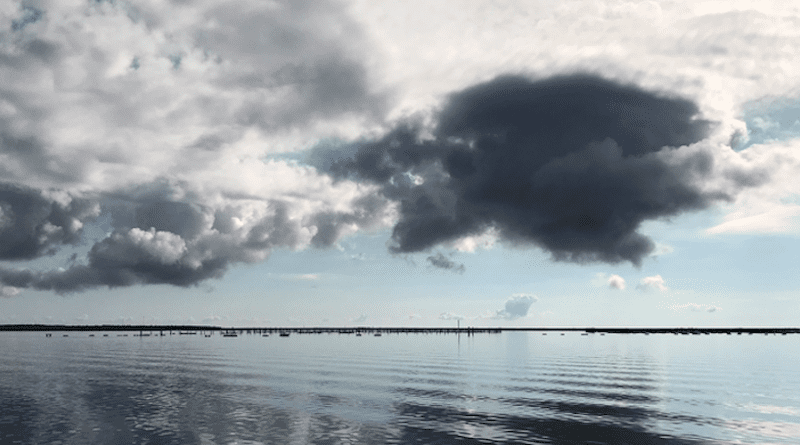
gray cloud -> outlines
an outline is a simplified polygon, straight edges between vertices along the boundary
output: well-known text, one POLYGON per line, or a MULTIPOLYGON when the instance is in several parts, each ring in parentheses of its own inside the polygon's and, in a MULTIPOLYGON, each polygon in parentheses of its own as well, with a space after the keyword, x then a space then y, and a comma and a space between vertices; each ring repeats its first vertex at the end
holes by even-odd
MULTIPOLYGON (((384 196, 400 202, 400 218, 393 230, 391 249, 396 252, 422 252, 437 245, 495 229, 500 239, 515 245, 536 245, 550 252, 555 260, 578 262, 630 262, 637 266, 655 248, 654 242, 637 231, 642 222, 708 207, 714 201, 731 199, 732 193, 703 191, 702 181, 711 175, 715 160, 710 153, 696 150, 682 156, 674 155, 675 148, 702 140, 713 124, 698 118, 698 107, 686 100, 667 97, 589 75, 571 75, 536 81, 506 75, 451 95, 437 117, 432 139, 425 139, 420 125, 404 122, 379 141, 334 148, 319 148, 310 160, 337 177, 357 178, 382 185, 384 196)), ((742 185, 763 182, 763 178, 741 177, 742 185)))
POLYGON ((354 209, 350 212, 344 212, 326 211, 315 214, 312 219, 312 223, 318 230, 311 240, 311 244, 316 247, 331 247, 351 227, 374 227, 380 225, 388 204, 387 200, 379 195, 367 195, 354 201, 354 209))
POLYGON ((508 299, 505 303, 504 309, 498 311, 492 318, 498 319, 513 320, 527 316, 530 306, 538 300, 535 296, 523 294, 519 294, 508 299))
POLYGON ((439 319, 444 320, 463 320, 466 318, 462 315, 456 314, 450 312, 446 312, 441 314, 440 313, 439 319))
MULTIPOLYGON (((193 196, 178 185, 160 182, 131 191, 127 197, 119 193, 101 198, 105 210, 111 217, 112 233, 92 245, 85 258, 72 255, 66 269, 43 271, 0 267, 0 283, 17 288, 28 288, 66 293, 98 287, 118 287, 145 284, 196 285, 205 280, 222 277, 232 264, 264 260, 277 247, 297 248, 310 245, 320 248, 332 247, 346 232, 380 224, 386 202, 373 196, 367 196, 348 209, 336 211, 325 209, 298 217, 292 203, 280 200, 263 201, 248 199, 230 200, 228 206, 216 209, 190 201, 176 200, 177 195, 193 196), (384 202, 382 207, 376 200, 384 202)), ((79 242, 82 221, 98 216, 98 204, 76 199, 60 202, 45 199, 41 192, 5 186, 0 191, 0 244, 2 259, 28 259, 54 252, 60 244, 79 242)))
POLYGON ((427 257, 427 261, 433 266, 440 269, 449 270, 458 273, 462 273, 466 270, 464 264, 458 263, 448 258, 443 254, 440 251, 435 254, 427 257))
POLYGON ((38 21, 44 16, 43 11, 33 7, 27 6, 22 6, 20 11, 20 15, 18 19, 13 19, 11 23, 11 31, 22 31, 25 27, 38 21))
MULTIPOLYGON (((255 130, 263 139, 284 137, 288 133, 304 134, 348 118, 377 122, 386 110, 386 94, 374 88, 362 56, 370 50, 360 27, 338 1, 280 1, 266 3, 250 0, 239 0, 220 6, 212 3, 133 5, 121 2, 99 5, 93 2, 69 7, 47 3, 35 8, 23 5, 6 29, 0 29, 0 63, 5 81, 0 93, 0 154, 8 156, 0 167, 0 179, 33 185, 33 178, 56 187, 105 180, 119 184, 127 173, 142 170, 118 168, 123 164, 142 166, 151 171, 170 167, 170 155, 178 155, 188 169, 197 168, 212 156, 206 153, 237 142, 255 130), (165 158, 157 167, 149 163, 152 146, 165 158), (39 81, 52 82, 50 90, 35 87, 39 81), (82 23, 90 19, 92 32, 82 23), (198 20, 175 19, 185 15, 198 20)), ((93 183, 106 191, 114 186, 93 183)))
POLYGON ((52 3, 22 7, 1 32, 0 65, 5 76, 0 101, 0 260, 28 260, 53 253, 62 245, 79 243, 83 224, 102 214, 104 237, 88 247, 88 252, 71 257, 63 269, 43 270, 43 262, 22 270, 0 265, 0 284, 15 289, 29 288, 64 293, 94 288, 152 284, 191 286, 223 275, 234 263, 264 261, 275 248, 331 247, 347 234, 384 225, 392 203, 363 185, 335 183, 307 166, 263 159, 266 153, 297 149, 280 147, 282 138, 314 138, 344 120, 377 121, 385 110, 385 95, 374 90, 362 56, 369 51, 362 31, 339 2, 298 0, 270 2, 240 0, 221 6, 214 4, 88 4, 65 7, 52 3), (77 197, 71 190, 83 190, 93 201, 77 197))
POLYGON ((324 1, 280 1, 280 7, 253 9, 251 5, 230 4, 209 10, 206 15, 213 25, 196 30, 196 43, 223 58, 235 54, 236 72, 217 81, 225 89, 246 89, 251 99, 235 108, 234 116, 239 123, 247 126, 254 125, 269 130, 300 125, 319 118, 338 117, 346 113, 379 114, 384 111, 385 97, 370 91, 366 68, 353 56, 354 50, 349 43, 364 41, 359 28, 337 3, 324 1), (277 92, 285 97, 277 107, 269 98, 277 92))
POLYGON ((0 260, 27 260, 54 253, 61 245, 79 243, 84 222, 94 219, 100 213, 98 204, 88 199, 76 198, 64 193, 49 193, 19 186, 0 183, 0 260))
MULTIPOLYGON (((701 208, 728 195, 703 192, 693 183, 710 169, 714 159, 701 152, 679 159, 660 149, 701 139, 709 125, 694 118, 695 105, 587 76, 570 76, 535 82, 508 76, 452 94, 438 115, 433 140, 421 140, 421 126, 410 123, 398 126, 381 140, 314 152, 314 164, 339 180, 274 155, 331 134, 352 135, 384 117, 387 96, 375 89, 369 69, 376 60, 360 27, 337 0, 280 0, 276 2, 238 1, 223 5, 193 2, 132 5, 120 1, 64 6, 53 2, 21 7, 0 32, 0 63, 4 81, 0 96, 0 260, 33 260, 80 241, 83 225, 97 216, 98 204, 109 221, 108 235, 55 270, 0 268, 0 282, 9 289, 31 288, 69 292, 91 288, 151 284, 189 286, 221 276, 235 263, 262 261, 276 248, 331 247, 350 233, 389 224, 393 202, 399 211, 392 238, 393 252, 431 251, 435 246, 492 228, 508 244, 541 246, 559 260, 639 263, 653 243, 636 231, 642 221, 701 208)), ((445 256, 433 254, 427 260, 434 266, 459 271, 464 268, 445 256)))

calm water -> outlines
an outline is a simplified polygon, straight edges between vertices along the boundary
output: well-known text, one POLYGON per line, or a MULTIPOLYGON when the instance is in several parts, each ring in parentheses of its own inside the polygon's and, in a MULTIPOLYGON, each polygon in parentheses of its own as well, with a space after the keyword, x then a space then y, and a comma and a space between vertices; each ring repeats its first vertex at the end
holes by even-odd
POLYGON ((363 444, 408 443, 431 444, 474 443, 635 444, 800 443, 800 336, 754 336, 593 335, 513 332, 473 336, 403 334, 378 337, 333 334, 224 338, 220 336, 122 337, 73 332, 65 339, 60 332, 47 339, 42 333, 0 333, 0 444, 363 444))

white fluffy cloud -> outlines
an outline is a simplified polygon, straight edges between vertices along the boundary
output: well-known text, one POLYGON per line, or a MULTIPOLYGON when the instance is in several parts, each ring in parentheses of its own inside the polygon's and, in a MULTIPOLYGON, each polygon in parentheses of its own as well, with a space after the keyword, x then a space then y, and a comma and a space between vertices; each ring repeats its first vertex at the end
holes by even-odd
POLYGON ((614 289, 625 290, 626 286, 626 282, 625 279, 618 275, 612 275, 608 278, 607 283, 608 287, 614 289))
POLYGON ((7 145, 29 145, 27 156, 16 156, 4 149, 4 177, 33 186, 54 185, 82 189, 124 188, 166 176, 187 178, 216 171, 220 163, 233 158, 246 168, 258 168, 264 154, 294 150, 318 137, 347 129, 378 111, 380 96, 372 94, 366 70, 360 59, 364 45, 356 25, 331 1, 263 3, 243 0, 222 5, 212 2, 177 3, 166 1, 135 2, 36 2, 36 7, 18 2, 0 17, 4 60, 0 67, 7 93, 2 99, 0 127, 7 145))
POLYGON ((652 290, 657 290, 665 293, 668 289, 663 278, 659 275, 654 276, 646 277, 642 279, 637 287, 638 288, 645 291, 652 290))
POLYGON ((769 180, 761 187, 745 189, 729 207, 729 212, 722 223, 710 228, 706 232, 711 235, 729 233, 800 233, 800 206, 796 203, 800 194, 800 183, 797 179, 800 169, 800 137, 786 141, 778 141, 750 146, 729 162, 728 165, 746 165, 760 169, 769 180))
POLYGON ((441 94, 494 76, 498 69, 546 75, 581 68, 636 80, 645 84, 701 96, 715 108, 723 110, 743 99, 782 93, 797 85, 798 64, 790 55, 800 50, 800 32, 794 24, 795 10, 788 4, 779 0, 759 2, 698 2, 684 1, 652 2, 577 0, 550 3, 515 1, 500 2, 466 1, 457 5, 420 0, 391 4, 379 4, 364 0, 356 0, 352 6, 355 16, 367 24, 367 33, 385 49, 386 80, 400 84, 416 93, 404 95, 405 103, 415 108, 441 94))
POLYGON ((453 242, 453 248, 458 251, 463 252, 474 252, 478 249, 490 249, 494 247, 498 239, 498 234, 496 228, 491 227, 481 234, 474 236, 467 236, 453 242))
POLYGON ((624 290, 626 289, 627 284, 625 279, 619 275, 615 274, 610 275, 610 276, 606 273, 596 273, 593 278, 590 282, 593 287, 607 287, 611 289, 624 290))
POLYGON ((0 297, 5 297, 7 298, 15 296, 19 294, 20 292, 21 291, 17 288, 10 286, 0 286, 0 297))
POLYGON ((506 301, 503 309, 497 311, 495 315, 492 318, 508 320, 514 320, 525 317, 527 316, 531 305, 539 299, 531 294, 516 294, 506 301))

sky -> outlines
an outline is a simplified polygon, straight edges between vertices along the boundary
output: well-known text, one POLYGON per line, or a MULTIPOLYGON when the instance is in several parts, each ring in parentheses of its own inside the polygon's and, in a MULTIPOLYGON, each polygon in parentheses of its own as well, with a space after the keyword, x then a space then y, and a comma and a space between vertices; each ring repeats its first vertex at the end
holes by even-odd
POLYGON ((118 324, 207 324, 225 326, 576 326, 796 326, 800 321, 800 64, 800 6, 784 1, 568 1, 164 0, 15 0, 0 3, 0 314, 0 323, 118 324))

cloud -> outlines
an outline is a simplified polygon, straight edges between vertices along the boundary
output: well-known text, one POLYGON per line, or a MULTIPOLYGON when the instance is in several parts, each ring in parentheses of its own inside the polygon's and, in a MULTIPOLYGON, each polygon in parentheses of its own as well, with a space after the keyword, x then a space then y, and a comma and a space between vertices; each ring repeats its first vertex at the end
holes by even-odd
POLYGON ((498 235, 493 228, 490 228, 482 234, 475 236, 469 236, 459 239, 452 243, 454 249, 461 252, 475 252, 477 248, 489 249, 493 248, 497 241, 498 235))
POLYGON ((498 310, 492 318, 508 320, 515 320, 527 316, 530 306, 538 300, 535 296, 526 294, 517 294, 506 301, 504 309, 498 310))
POLYGON ((200 323, 206 325, 208 325, 219 324, 220 322, 227 321, 227 317, 216 315, 212 315, 203 319, 200 323))
POLYGON ((693 312, 705 312, 712 313, 723 309, 719 306, 707 304, 688 303, 681 305, 675 305, 671 306, 671 309, 678 311, 687 309, 693 312))
POLYGON ((666 255, 674 252, 674 248, 669 245, 657 242, 654 249, 650 255, 654 257, 657 257, 662 255, 666 255))
POLYGON ((303 281, 316 281, 320 279, 320 278, 319 274, 307 273, 309 274, 297 274, 289 276, 288 278, 292 280, 303 281))
POLYGON ((626 285, 625 279, 618 275, 612 275, 608 278, 607 283, 608 287, 614 289, 625 290, 626 285))
POLYGON ((464 273, 465 269, 464 264, 454 262, 448 258, 440 252, 438 252, 434 255, 427 257, 427 261, 433 266, 440 269, 449 270, 458 273, 464 273))
POLYGON ((642 279, 637 287, 638 288, 645 291, 655 289, 664 292, 668 290, 667 286, 665 284, 665 280, 659 275, 654 275, 656 276, 646 277, 642 279))
MULTIPOLYGON (((374 197, 355 184, 339 183, 319 192, 292 198, 279 194, 263 200, 248 196, 214 200, 202 196, 186 184, 159 182, 121 194, 98 198, 112 218, 113 232, 92 246, 86 255, 86 263, 74 262, 65 270, 42 271, 0 267, 0 282, 10 286, 67 292, 79 291, 101 286, 113 287, 147 284, 195 285, 205 280, 220 277, 235 263, 250 263, 266 259, 274 248, 283 247, 298 249, 310 246, 329 247, 342 237, 359 230, 383 226, 391 211, 385 200, 374 197)), ((73 200, 68 207, 51 204, 53 210, 39 218, 11 219, 19 206, 12 201, 4 213, 7 222, 0 233, 0 237, 25 240, 22 222, 35 228, 44 227, 49 238, 32 229, 28 230, 28 238, 26 255, 40 254, 58 242, 75 241, 83 220, 96 215, 99 205, 73 200)), ((6 256, 18 255, 22 249, 11 250, 8 243, 6 256)), ((306 176, 307 185, 314 182, 314 174, 306 176)))
POLYGON ((462 315, 456 314, 450 312, 446 312, 439 315, 439 319, 442 320, 463 320, 467 318, 462 315))
POLYGON ((368 318, 365 314, 361 314, 361 315, 350 320, 351 323, 355 323, 357 324, 366 322, 368 318))
MULTIPOLYGON (((373 38, 392 50, 386 77, 403 86, 402 104, 410 110, 424 110, 449 92, 492 78, 499 73, 531 73, 538 78, 580 71, 599 73, 627 84, 632 82, 654 91, 693 99, 708 119, 720 122, 711 139, 739 151, 734 157, 746 158, 757 143, 776 160, 764 166, 772 179, 768 188, 796 188, 791 194, 760 194, 732 209, 739 217, 765 213, 765 202, 776 205, 796 200, 798 183, 790 179, 800 174, 800 150, 786 151, 773 142, 800 136, 797 124, 799 63, 786 55, 800 51, 800 31, 795 23, 797 12, 783 2, 727 3, 601 2, 581 0, 543 4, 535 2, 492 7, 485 1, 469 2, 456 10, 437 3, 415 0, 386 13, 386 6, 359 2, 356 11, 365 23, 374 23, 373 38), (409 36, 408 25, 413 22, 417 31, 409 36), (776 179, 775 170, 788 172, 776 179)), ((798 218, 779 218, 750 233, 777 232, 798 233, 798 218)), ((715 167, 729 165, 728 160, 715 153, 715 167)), ((747 163, 760 164, 754 158, 747 163)))
POLYGON ((13 297, 19 294, 21 292, 18 288, 10 286, 0 286, 0 297, 8 298, 13 297))
POLYGON ((84 223, 98 216, 100 209, 98 205, 90 200, 54 191, 43 191, 6 183, 0 183, 0 260, 27 260, 54 253, 61 245, 76 244, 80 241, 84 223))
POLYGON ((618 275, 614 274, 610 276, 605 273, 596 273, 593 278, 590 282, 592 286, 597 287, 608 287, 612 289, 625 290, 626 286, 626 282, 625 279, 618 275))
POLYGON ((452 94, 435 117, 436 124, 426 139, 423 125, 404 122, 378 141, 338 149, 320 148, 313 159, 318 166, 341 178, 357 179, 381 186, 384 197, 400 202, 398 222, 394 225, 391 249, 396 252, 418 252, 493 230, 501 241, 518 246, 537 246, 550 252, 555 261, 629 263, 639 266, 643 258, 655 250, 655 243, 637 231, 642 222, 703 209, 718 201, 730 200, 741 187, 762 182, 764 178, 742 169, 726 176, 727 184, 710 187, 704 183, 714 177, 715 153, 690 145, 707 137, 713 124, 698 117, 698 106, 687 100, 667 97, 591 75, 570 75, 537 80, 516 76, 502 76, 452 94))
POLYGON ((796 179, 800 171, 800 132, 790 139, 766 142, 749 146, 733 155, 728 154, 721 163, 731 167, 747 165, 751 168, 761 170, 767 179, 761 186, 748 188, 742 191, 731 205, 725 208, 727 213, 722 222, 706 230, 707 234, 713 235, 722 234, 773 234, 782 233, 795 234, 800 233, 800 209, 797 199, 800 194, 800 184, 796 179))
POLYGON ((705 232, 712 235, 719 234, 774 233, 796 233, 800 231, 800 205, 792 204, 782 204, 773 206, 765 211, 754 215, 749 215, 742 211, 730 213, 726 218, 727 221, 707 229, 705 232))
POLYGON ((240 0, 221 6, 212 3, 155 1, 136 5, 124 2, 44 3, 33 8, 18 1, 0 11, 0 68, 4 81, 0 99, 0 260, 30 260, 51 254, 63 246, 79 244, 84 226, 101 215, 112 223, 110 233, 64 269, 43 270, 43 263, 23 269, 0 265, 0 281, 8 286, 70 292, 105 286, 110 287, 157 283, 188 286, 223 275, 233 264, 264 261, 274 248, 328 248, 352 233, 386 227, 393 218, 395 204, 375 192, 377 187, 332 179, 310 167, 270 156, 298 150, 323 136, 356 134, 383 117, 386 96, 375 88, 364 61, 369 45, 361 30, 338 1, 281 1, 268 3, 240 0))
POLYGON ((467 21, 442 23, 433 2, 403 8, 403 14, 386 14, 385 8, 327 0, 198 2, 156 0, 147 2, 6 2, 0 9, 0 230, 0 260, 27 262, 82 243, 84 228, 98 217, 111 222, 107 237, 94 241, 64 269, 48 269, 44 261, 22 269, 0 265, 0 285, 60 292, 145 284, 189 286, 220 277, 236 264, 265 261, 274 249, 330 248, 351 234, 393 226, 393 252, 432 252, 437 246, 466 252, 499 244, 545 248, 556 261, 638 263, 660 249, 637 230, 642 222, 681 214, 740 196, 730 220, 710 233, 797 228, 795 210, 765 205, 797 192, 798 155, 789 139, 798 128, 787 117, 797 105, 736 117, 741 102, 790 90, 799 70, 784 57, 798 47, 797 26, 772 7, 714 14, 649 3, 638 6, 571 3, 537 11, 536 30, 520 33, 528 14, 511 11, 502 21, 484 20, 497 12, 484 6, 447 10, 467 21), (727 144, 738 134, 749 139, 747 148, 735 153, 727 144), (409 34, 406 17, 435 21, 409 34), (572 25, 557 46, 548 41, 564 22, 572 25), (295 153, 318 144, 310 167, 295 153), (490 32, 464 33, 464 29, 501 23, 490 32), (420 112, 419 122, 394 119, 420 112), (328 140, 346 141, 332 149, 328 140))
POLYGON ((118 325, 127 324, 132 324, 134 321, 134 317, 130 316, 125 317, 123 316, 119 316, 114 319, 114 324, 120 324, 118 325))

